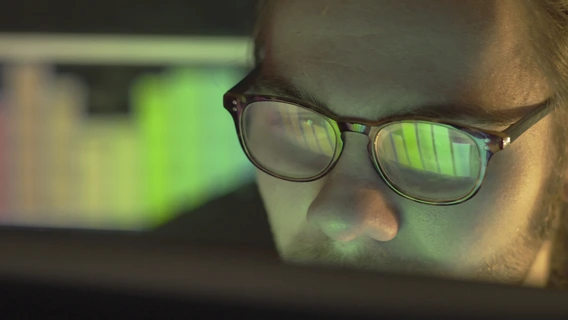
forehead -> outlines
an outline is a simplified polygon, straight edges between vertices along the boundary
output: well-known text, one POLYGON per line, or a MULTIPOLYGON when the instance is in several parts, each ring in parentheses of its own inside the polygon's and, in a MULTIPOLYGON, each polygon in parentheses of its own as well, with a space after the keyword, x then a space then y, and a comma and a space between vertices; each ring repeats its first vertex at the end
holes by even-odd
POLYGON ((277 74, 312 94, 326 103, 333 112, 343 116, 370 118, 379 118, 399 110, 433 104, 460 102, 490 106, 498 109, 538 103, 547 95, 546 87, 531 61, 531 50, 526 30, 528 24, 520 1, 512 0, 491 1, 417 0, 380 1, 376 0, 340 1, 309 0, 282 0, 274 2, 266 25, 265 72, 277 74))

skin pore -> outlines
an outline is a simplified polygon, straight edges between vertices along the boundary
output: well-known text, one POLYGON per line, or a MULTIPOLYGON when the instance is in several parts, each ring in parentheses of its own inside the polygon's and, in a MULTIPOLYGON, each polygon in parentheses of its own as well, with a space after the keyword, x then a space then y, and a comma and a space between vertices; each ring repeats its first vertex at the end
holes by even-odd
MULTIPOLYGON (((281 78, 315 97, 336 115, 357 119, 376 120, 402 113, 411 113, 430 105, 455 105, 455 113, 460 114, 460 105, 474 105, 480 108, 480 113, 495 114, 537 104, 547 99, 552 93, 531 57, 527 36, 526 9, 515 0, 488 1, 416 0, 383 1, 371 0, 280 0, 273 1, 265 19, 263 73, 281 78)), ((335 168, 325 177, 315 182, 295 183, 278 179, 258 171, 258 182, 280 256, 287 262, 334 265, 375 270, 534 285, 541 285, 546 280, 549 243, 536 236, 537 230, 547 217, 547 206, 542 196, 551 176, 547 158, 551 119, 548 115, 505 150, 496 154, 490 162, 483 185, 475 197, 464 203, 452 206, 434 206, 417 203, 398 196, 381 180, 367 154, 368 138, 356 133, 346 133, 344 151, 335 168)), ((474 117, 463 117, 462 123, 492 130, 504 130, 503 124, 476 121, 474 117)), ((262 93, 281 93, 265 86, 262 93)))

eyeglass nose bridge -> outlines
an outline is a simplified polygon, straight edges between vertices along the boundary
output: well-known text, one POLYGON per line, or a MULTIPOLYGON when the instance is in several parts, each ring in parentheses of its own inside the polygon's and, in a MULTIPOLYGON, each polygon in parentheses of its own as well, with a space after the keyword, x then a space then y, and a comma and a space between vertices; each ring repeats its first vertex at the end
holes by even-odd
POLYGON ((371 126, 352 122, 340 122, 342 123, 338 123, 338 126, 341 132, 341 133, 350 132, 358 133, 366 135, 370 135, 369 134, 372 128, 371 126))

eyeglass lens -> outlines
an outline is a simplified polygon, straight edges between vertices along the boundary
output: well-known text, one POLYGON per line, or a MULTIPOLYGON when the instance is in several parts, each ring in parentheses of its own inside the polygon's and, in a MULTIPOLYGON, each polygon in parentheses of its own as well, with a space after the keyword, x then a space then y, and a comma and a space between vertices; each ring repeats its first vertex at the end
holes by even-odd
MULTIPOLYGON (((454 201, 470 194, 478 184, 482 172, 482 157, 479 147, 469 135, 448 125, 416 120, 410 120, 391 123, 382 128, 373 140, 373 153, 376 164, 392 187, 408 196, 419 200, 437 202, 454 201)), ((242 132, 246 148, 256 164, 275 175, 293 180, 308 179, 318 175, 328 168, 332 161, 338 144, 334 127, 328 119, 310 110, 289 103, 273 101, 253 102, 246 107, 242 117, 242 132)))

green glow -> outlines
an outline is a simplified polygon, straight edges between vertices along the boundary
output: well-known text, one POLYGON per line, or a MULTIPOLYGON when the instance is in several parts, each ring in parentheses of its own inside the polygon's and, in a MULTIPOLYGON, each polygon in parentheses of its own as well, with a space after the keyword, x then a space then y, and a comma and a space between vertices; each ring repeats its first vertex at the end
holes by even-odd
POLYGON ((391 133, 391 135, 394 145, 396 153, 398 160, 398 162, 402 164, 402 165, 409 166, 409 161, 406 149, 404 143, 404 139, 400 135, 393 133, 391 133))
POLYGON ((243 168, 250 166, 239 145, 231 118, 221 106, 221 95, 243 75, 234 71, 189 68, 174 70, 159 77, 142 79, 133 90, 135 98, 135 108, 142 133, 147 174, 149 180, 146 184, 150 211, 153 212, 152 225, 163 223, 181 210, 189 210, 198 206, 212 197, 230 191, 243 179, 243 168))
POLYGON ((396 155, 391 142, 389 136, 384 137, 386 136, 384 134, 380 134, 378 139, 375 142, 376 146, 376 151, 380 157, 384 158, 382 159, 387 159, 391 161, 396 161, 396 155))
POLYGON ((420 151, 422 155, 422 160, 424 164, 424 170, 432 172, 438 172, 438 168, 436 156, 434 146, 434 142, 432 138, 432 124, 418 123, 417 125, 418 135, 418 139, 420 146, 420 151))
POLYGON ((207 194, 221 194, 234 187, 233 179, 238 179, 235 174, 236 168, 242 167, 244 163, 249 163, 237 142, 238 139, 231 116, 221 107, 222 103, 222 95, 245 75, 240 72, 217 68, 209 71, 201 73, 200 90, 203 93, 199 95, 199 105, 204 107, 198 109, 198 116, 202 119, 215 119, 215 123, 208 123, 206 128, 202 128, 205 137, 202 141, 202 151, 209 156, 202 158, 205 169, 208 173, 207 177, 204 177, 204 186, 206 186, 207 194), (226 138, 236 142, 233 144, 224 143, 220 148, 222 141, 226 141, 226 138))
POLYGON ((333 155, 334 149, 333 145, 331 144, 333 140, 333 133, 332 129, 324 124, 323 126, 317 125, 312 126, 315 132, 315 136, 321 148, 321 150, 324 155, 331 156, 333 155))
POLYGON ((201 130, 194 140, 199 143, 202 179, 201 192, 196 194, 201 198, 197 199, 199 204, 211 198, 225 193, 235 188, 245 179, 250 179, 252 172, 252 166, 240 147, 232 118, 222 106, 222 95, 245 75, 235 69, 214 68, 200 71, 198 77, 194 77, 196 85, 200 93, 196 98, 195 117, 201 119, 201 130))
POLYGON ((165 108, 161 111, 166 114, 167 132, 167 151, 169 156, 167 164, 168 196, 172 204, 182 202, 191 207, 197 206, 204 195, 200 195, 203 189, 207 172, 203 165, 215 154, 204 153, 202 149, 202 137, 208 134, 207 130, 213 126, 207 123, 212 120, 198 116, 201 108, 213 107, 212 103, 204 104, 200 96, 204 94, 202 90, 203 72, 199 70, 181 70, 172 72, 164 77, 164 100, 165 108))
POLYGON ((473 177, 478 177, 479 173, 479 169, 481 169, 481 158, 479 154, 478 149, 474 146, 471 147, 470 158, 471 167, 470 176, 473 177), (477 170, 473 170, 473 168, 480 168, 477 170))
POLYGON ((233 68, 189 68, 172 70, 163 74, 149 74, 136 79, 130 88, 132 116, 80 117, 85 108, 86 87, 76 78, 55 77, 50 83, 51 99, 40 99, 47 84, 36 85, 36 77, 45 71, 42 67, 31 66, 17 69, 7 81, 14 89, 15 105, 6 107, 8 146, 14 146, 13 159, 6 168, 17 174, 9 211, 18 214, 9 217, 7 223, 111 229, 143 229, 165 222, 178 213, 192 209, 214 197, 230 191, 252 177, 252 167, 241 150, 230 115, 222 107, 221 100, 222 94, 244 75, 233 68), (49 108, 49 118, 43 120, 45 107, 49 108), (27 76, 33 81, 24 81, 27 76))
POLYGON ((159 76, 147 75, 138 80, 132 87, 132 108, 137 119, 141 135, 143 154, 142 158, 144 162, 143 166, 143 170, 145 174, 146 181, 140 181, 143 185, 145 189, 143 192, 147 210, 152 213, 154 223, 158 223, 170 217, 173 213, 169 205, 166 193, 168 189, 167 172, 167 145, 168 143, 166 133, 168 123, 165 111, 166 106, 163 101, 163 89, 159 76))
POLYGON ((432 127, 433 129, 434 143, 438 160, 438 163, 440 167, 440 173, 453 176, 454 172, 453 160, 451 146, 449 134, 449 130, 445 127, 438 125, 433 125, 432 127))
POLYGON ((416 135, 416 127, 414 123, 401 123, 403 135, 409 160, 410 162, 410 166, 415 169, 422 170, 424 169, 424 167, 421 160, 421 156, 416 135))
POLYGON ((453 143, 452 145, 453 147, 455 158, 458 159, 455 163, 456 175, 462 177, 469 177, 471 173, 470 172, 471 168, 470 163, 470 154, 471 146, 468 144, 453 143))

